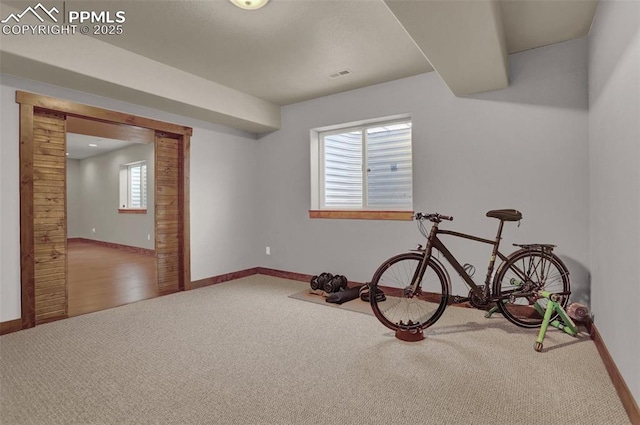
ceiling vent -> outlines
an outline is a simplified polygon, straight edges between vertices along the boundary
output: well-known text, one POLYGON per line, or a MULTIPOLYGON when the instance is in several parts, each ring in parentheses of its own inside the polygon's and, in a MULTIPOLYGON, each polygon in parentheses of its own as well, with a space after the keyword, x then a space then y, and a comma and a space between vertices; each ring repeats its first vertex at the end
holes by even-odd
POLYGON ((351 74, 351 71, 347 69, 343 69, 345 70, 338 71, 328 75, 331 78, 337 78, 345 76, 351 74))

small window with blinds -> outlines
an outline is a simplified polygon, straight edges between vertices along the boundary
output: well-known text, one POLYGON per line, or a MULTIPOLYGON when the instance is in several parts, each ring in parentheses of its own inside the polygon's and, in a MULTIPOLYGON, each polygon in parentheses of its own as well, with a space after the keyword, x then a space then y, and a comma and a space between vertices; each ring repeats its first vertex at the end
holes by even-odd
POLYGON ((131 163, 123 164, 120 168, 120 200, 119 211, 124 213, 129 212, 146 212, 147 206, 147 165, 145 160, 131 163))
POLYGON ((410 118, 398 121, 382 122, 319 133, 320 208, 328 210, 389 210, 410 211, 412 207, 412 135, 410 118))

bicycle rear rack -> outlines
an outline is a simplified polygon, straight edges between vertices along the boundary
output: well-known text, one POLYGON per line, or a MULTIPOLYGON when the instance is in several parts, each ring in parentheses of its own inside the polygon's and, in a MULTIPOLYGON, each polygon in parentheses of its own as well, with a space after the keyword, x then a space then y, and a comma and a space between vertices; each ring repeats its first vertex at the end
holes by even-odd
POLYGON ((513 246, 516 246, 526 250, 533 251, 539 251, 545 253, 551 253, 556 246, 557 245, 549 244, 513 244, 513 246))

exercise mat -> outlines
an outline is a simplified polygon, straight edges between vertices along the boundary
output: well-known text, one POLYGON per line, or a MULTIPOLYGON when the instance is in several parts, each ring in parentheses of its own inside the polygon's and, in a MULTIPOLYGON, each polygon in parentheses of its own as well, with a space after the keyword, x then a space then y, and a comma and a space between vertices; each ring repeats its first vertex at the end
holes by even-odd
POLYGON ((325 296, 313 294, 311 290, 306 289, 288 296, 290 298, 310 302, 315 304, 322 305, 333 308, 338 308, 365 314, 369 315, 373 315, 370 304, 368 302, 364 302, 357 298, 342 304, 329 303, 325 302, 325 296))

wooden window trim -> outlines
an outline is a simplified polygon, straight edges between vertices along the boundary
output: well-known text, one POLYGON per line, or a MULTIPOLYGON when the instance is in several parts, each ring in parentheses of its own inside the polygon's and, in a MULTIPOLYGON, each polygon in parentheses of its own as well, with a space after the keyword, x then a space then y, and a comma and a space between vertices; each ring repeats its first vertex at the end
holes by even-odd
POLYGON ((347 210, 309 210, 309 218, 316 219, 349 219, 372 220, 393 220, 408 221, 412 220, 414 212, 412 211, 393 211, 371 210, 355 210, 351 211, 347 210))
POLYGON ((118 209, 118 212, 122 214, 147 214, 147 209, 118 209))

